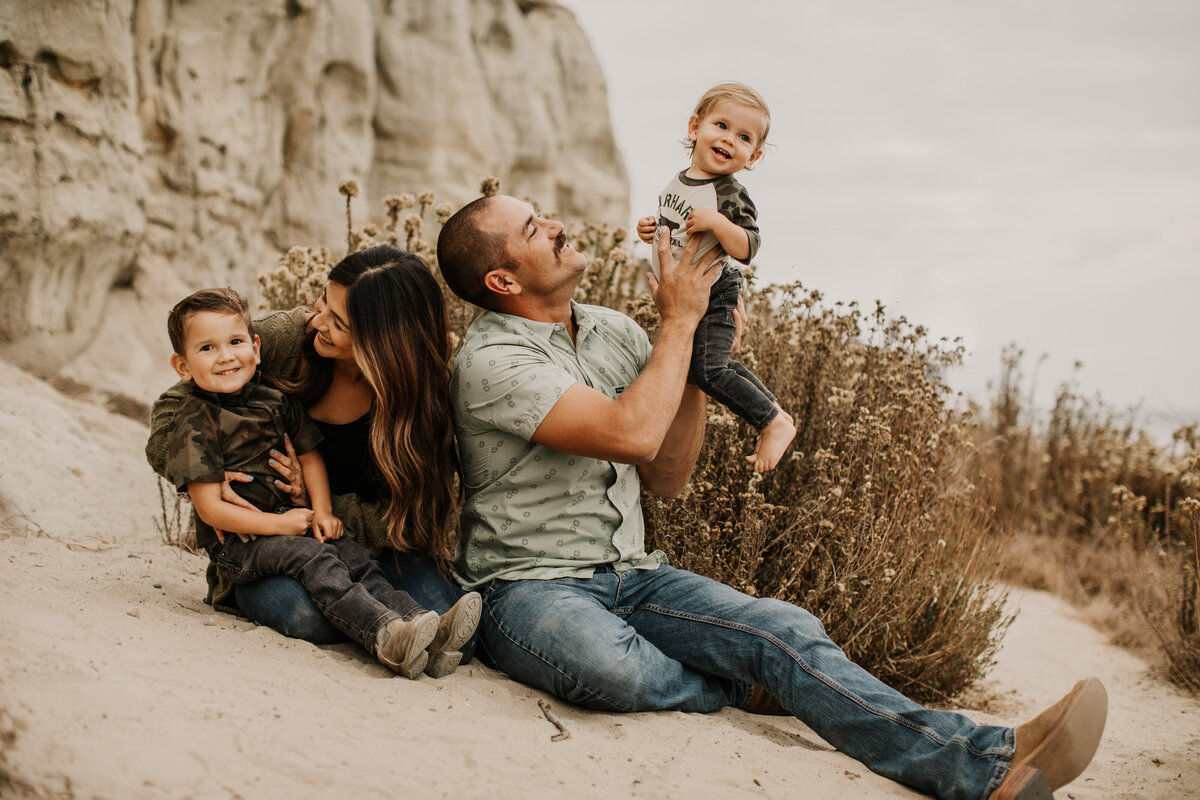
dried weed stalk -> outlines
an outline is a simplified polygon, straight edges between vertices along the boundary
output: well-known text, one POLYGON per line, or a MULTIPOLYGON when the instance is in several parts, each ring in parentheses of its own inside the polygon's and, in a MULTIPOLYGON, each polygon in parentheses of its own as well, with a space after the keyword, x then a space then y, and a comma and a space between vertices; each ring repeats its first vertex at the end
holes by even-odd
POLYGON ((1098 399, 1083 398, 1071 382, 1060 386, 1047 420, 1037 420, 1022 384, 1021 351, 1011 346, 1003 354, 1000 381, 991 403, 991 417, 980 422, 976 432, 981 481, 996 487, 998 531, 1015 543, 1014 553, 1037 551, 1040 557, 1008 557, 1005 577, 1038 588, 1047 588, 1088 607, 1117 642, 1156 657, 1178 682, 1200 693, 1200 634, 1197 630, 1196 572, 1200 572, 1200 542, 1194 510, 1200 502, 1200 449, 1196 423, 1176 430, 1168 447, 1158 445, 1135 425, 1135 411, 1116 412, 1098 399))
POLYGON ((193 516, 190 504, 185 499, 183 494, 175 492, 168 482, 159 477, 157 479, 160 498, 160 516, 154 519, 154 526, 158 530, 163 543, 196 554, 200 553, 197 543, 193 516))

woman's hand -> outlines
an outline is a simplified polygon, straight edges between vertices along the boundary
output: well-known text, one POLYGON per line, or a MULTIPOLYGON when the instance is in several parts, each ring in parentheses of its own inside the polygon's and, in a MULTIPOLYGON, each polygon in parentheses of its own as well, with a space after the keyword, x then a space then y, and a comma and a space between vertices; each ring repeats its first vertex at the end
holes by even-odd
POLYGON ((273 448, 270 452, 271 459, 269 463, 280 475, 284 480, 277 479, 274 482, 275 486, 289 495, 292 504, 299 507, 310 505, 299 460, 289 437, 285 434, 284 439, 286 455, 273 448))

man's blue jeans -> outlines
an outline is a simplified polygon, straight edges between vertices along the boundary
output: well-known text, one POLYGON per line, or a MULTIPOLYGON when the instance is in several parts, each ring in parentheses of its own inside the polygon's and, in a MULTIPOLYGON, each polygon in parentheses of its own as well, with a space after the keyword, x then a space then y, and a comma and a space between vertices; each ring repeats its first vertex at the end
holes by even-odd
MULTIPOLYGON (((316 644, 328 644, 346 641, 347 637, 330 623, 315 606, 304 588, 298 581, 286 576, 273 576, 248 584, 235 586, 235 595, 239 609, 250 621, 269 627, 286 636, 303 639, 316 644)), ((463 591, 443 577, 432 560, 427 557, 411 553, 401 554, 386 548, 377 561, 389 583, 395 588, 406 592, 422 607, 444 614, 463 595, 463 591)), ((477 634, 462 648, 464 664, 469 662, 476 646, 477 634)))
POLYGON ((896 692, 847 659, 814 616, 796 606, 779 600, 754 598, 699 575, 665 566, 655 570, 616 571, 601 567, 591 579, 495 581, 481 590, 487 607, 480 626, 481 655, 511 677, 588 708, 615 711, 670 709, 704 713, 746 703, 753 684, 761 684, 789 710, 831 744, 880 774, 941 798, 986 798, 1005 776, 1015 746, 1013 729, 978 725, 960 714, 924 708, 896 692))

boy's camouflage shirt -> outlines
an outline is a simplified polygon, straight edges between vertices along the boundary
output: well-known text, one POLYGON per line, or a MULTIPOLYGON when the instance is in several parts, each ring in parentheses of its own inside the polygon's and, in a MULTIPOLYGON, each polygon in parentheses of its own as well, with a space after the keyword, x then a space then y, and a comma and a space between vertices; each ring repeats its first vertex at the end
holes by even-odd
MULTIPOLYGON (((261 381, 261 374, 257 372, 253 379, 237 393, 225 394, 208 392, 193 384, 174 415, 173 434, 169 439, 167 465, 176 488, 183 492, 191 482, 223 482, 227 471, 243 472, 253 479, 249 482, 232 482, 230 488, 261 511, 272 512, 291 502, 290 495, 274 486, 278 474, 269 464, 271 448, 282 448, 285 434, 290 438, 298 455, 316 448, 323 437, 297 401, 261 381)), ((196 516, 197 544, 204 549, 217 540, 213 529, 196 516)))

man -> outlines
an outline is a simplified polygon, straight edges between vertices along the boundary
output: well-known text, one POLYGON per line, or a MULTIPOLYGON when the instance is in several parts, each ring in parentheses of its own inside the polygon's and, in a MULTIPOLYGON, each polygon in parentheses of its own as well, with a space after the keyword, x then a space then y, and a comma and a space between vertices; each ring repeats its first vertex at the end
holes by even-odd
POLYGON ((706 398, 686 381, 692 333, 707 306, 714 251, 693 264, 694 246, 672 259, 666 236, 660 236, 660 278, 649 283, 663 322, 654 348, 632 320, 608 309, 577 304, 570 300, 587 260, 567 243, 561 223, 540 217, 528 203, 502 196, 479 199, 460 210, 443 228, 438 245, 439 264, 452 291, 486 310, 472 325, 455 360, 451 391, 467 494, 456 566, 460 582, 483 593, 487 609, 479 629, 483 657, 514 678, 589 708, 625 711, 660 709, 706 712, 728 706, 757 708, 773 697, 837 748, 883 775, 942 798, 1044 798, 1083 771, 1097 749, 1108 701, 1099 680, 1083 680, 1060 702, 1018 729, 981 726, 958 714, 922 708, 846 659, 815 617, 792 604, 745 595, 720 583, 667 565, 664 554, 644 552, 640 484, 663 496, 677 496, 691 477, 703 437, 706 398))

